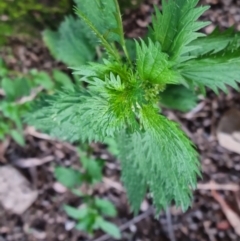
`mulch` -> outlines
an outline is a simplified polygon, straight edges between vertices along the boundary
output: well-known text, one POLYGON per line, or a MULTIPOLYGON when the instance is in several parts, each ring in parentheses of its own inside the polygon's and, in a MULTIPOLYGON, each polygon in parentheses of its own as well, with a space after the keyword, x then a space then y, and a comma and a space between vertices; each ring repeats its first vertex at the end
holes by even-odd
MULTIPOLYGON (((4 153, 6 163, 2 162, 1 165, 10 164, 19 169, 39 192, 39 196, 35 203, 21 216, 15 215, 0 208, 0 241, 36 241, 40 240, 53 241, 82 241, 91 240, 83 233, 74 229, 74 222, 67 217, 62 208, 63 204, 69 204, 77 206, 81 204, 81 200, 57 185, 53 175, 54 167, 58 165, 79 166, 79 158, 75 150, 70 145, 54 140, 35 137, 30 134, 26 134, 26 145, 23 149, 11 141, 4 153), (23 168, 17 161, 34 157, 41 159, 47 156, 54 156, 54 161, 38 166, 33 166, 29 168, 23 168)), ((220 205, 214 198, 210 190, 197 189, 194 193, 194 200, 191 208, 184 213, 174 206, 170 208, 171 220, 164 211, 156 218, 148 211, 151 206, 151 201, 147 198, 141 207, 140 215, 148 212, 140 222, 131 213, 127 201, 126 195, 120 184, 120 169, 118 161, 108 152, 106 146, 99 144, 92 145, 94 156, 105 160, 104 176, 108 180, 93 190, 94 195, 107 198, 113 202, 118 210, 118 217, 111 220, 122 228, 125 224, 122 241, 175 241, 169 235, 169 228, 173 230, 177 241, 240 241, 239 237, 231 226, 220 205), (115 184, 119 184, 118 189, 115 184)), ((209 90, 206 99, 199 100, 198 107, 186 114, 166 110, 166 114, 174 120, 178 120, 191 137, 199 151, 203 177, 199 182, 206 183, 213 181, 222 185, 232 183, 240 185, 240 155, 228 151, 219 145, 216 136, 216 129, 220 119, 226 111, 232 108, 240 109, 240 93, 230 89, 228 94, 222 93, 218 96, 209 90)), ((20 39, 11 41, 11 51, 5 49, 1 51, 2 56, 11 68, 24 73, 33 68, 49 71, 53 68, 65 69, 62 64, 54 61, 46 49, 40 41, 30 41, 26 43, 20 39)), ((236 0, 202 0, 203 4, 207 3, 212 6, 202 18, 206 20, 210 20, 214 23, 206 28, 205 32, 210 33, 216 25, 222 29, 234 25, 236 29, 240 30, 240 2, 236 0)), ((153 10, 153 4, 160 4, 157 0, 143 1, 139 8, 134 10, 126 10, 124 17, 124 25, 127 36, 132 37, 144 36, 148 25, 151 21, 150 15, 153 10)), ((235 210, 237 210, 237 199, 233 191, 218 191, 227 203, 235 210)), ((95 240, 103 235, 101 232, 96 232, 95 240)), ((104 240, 114 240, 110 238, 104 240)))

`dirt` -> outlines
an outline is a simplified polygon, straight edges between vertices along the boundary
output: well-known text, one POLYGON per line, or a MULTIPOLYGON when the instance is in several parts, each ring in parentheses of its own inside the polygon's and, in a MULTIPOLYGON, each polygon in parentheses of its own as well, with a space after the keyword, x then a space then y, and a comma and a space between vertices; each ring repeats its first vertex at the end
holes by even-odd
MULTIPOLYGON (((63 204, 81 205, 81 199, 75 197, 69 192, 57 185, 53 175, 53 170, 56 165, 73 166, 79 165, 79 158, 74 149, 69 145, 40 136, 36 137, 30 133, 26 134, 27 144, 23 149, 12 142, 0 149, 4 154, 4 159, 0 157, 1 165, 12 165, 18 169, 38 191, 38 198, 30 208, 20 216, 7 211, 0 207, 0 241, 36 241, 40 240, 53 241, 73 241, 90 240, 87 236, 73 228, 73 221, 66 216, 62 208, 63 204), (25 167, 19 160, 28 160, 28 158, 37 158, 41 160, 48 156, 54 156, 53 161, 30 167, 25 167)), ((106 197, 114 203, 118 210, 118 217, 111 220, 121 227, 132 221, 122 233, 124 241, 175 241, 171 235, 171 227, 177 241, 240 241, 239 237, 227 217, 222 205, 218 202, 209 188, 204 189, 200 187, 195 191, 192 207, 185 213, 173 206, 169 210, 170 215, 163 211, 157 219, 151 214, 147 213, 151 205, 151 201, 147 198, 142 205, 140 214, 146 214, 141 221, 135 223, 138 217, 134 217, 130 212, 125 193, 119 180, 120 176, 120 169, 118 161, 110 154, 104 145, 93 145, 94 155, 106 161, 104 175, 108 179, 93 192, 97 196, 106 197)), ((240 155, 229 151, 220 146, 216 137, 217 126, 222 115, 232 108, 240 110, 240 93, 229 88, 229 94, 222 93, 218 96, 209 90, 206 99, 202 99, 195 109, 186 114, 178 112, 166 111, 169 118, 179 121, 184 129, 195 143, 200 155, 203 177, 198 182, 209 184, 213 181, 219 184, 218 192, 235 214, 240 215, 240 199, 237 191, 233 191, 233 185, 240 186, 240 155), (226 183, 230 186, 225 188, 226 183)), ((10 67, 22 72, 26 72, 31 68, 43 69, 48 71, 54 68, 64 68, 62 64, 53 60, 41 41, 31 41, 27 44, 20 40, 13 40, 11 46, 14 51, 2 50, 2 55, 10 67)), ((211 9, 202 18, 214 23, 205 29, 205 33, 210 33, 216 25, 222 29, 234 25, 236 29, 240 30, 240 2, 232 0, 206 0, 201 2, 211 4, 211 9)), ((150 14, 153 10, 153 4, 159 4, 157 0, 144 1, 138 9, 126 11, 124 19, 125 33, 130 37, 144 36, 148 25, 151 21, 150 14)), ((100 231, 95 235, 95 240, 103 235, 100 231)))

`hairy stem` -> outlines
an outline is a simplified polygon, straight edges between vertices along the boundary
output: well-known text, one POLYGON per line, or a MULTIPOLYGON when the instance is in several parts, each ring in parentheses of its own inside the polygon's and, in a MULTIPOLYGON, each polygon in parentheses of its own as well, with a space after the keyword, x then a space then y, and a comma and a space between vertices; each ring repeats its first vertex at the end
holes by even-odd
POLYGON ((119 1, 115 0, 115 4, 117 12, 116 14, 116 18, 120 33, 120 42, 122 46, 124 53, 130 65, 131 65, 131 62, 129 54, 127 50, 126 43, 124 37, 124 33, 123 29, 122 20, 121 14, 118 2, 119 1))

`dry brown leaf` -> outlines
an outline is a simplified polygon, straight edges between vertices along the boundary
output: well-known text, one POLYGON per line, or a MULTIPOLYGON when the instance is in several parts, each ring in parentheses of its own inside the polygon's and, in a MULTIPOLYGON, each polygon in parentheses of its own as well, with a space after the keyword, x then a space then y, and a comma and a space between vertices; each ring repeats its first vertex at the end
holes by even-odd
POLYGON ((56 158, 53 156, 47 156, 43 158, 33 158, 19 159, 15 161, 14 160, 14 165, 22 168, 28 168, 42 165, 48 162, 50 162, 54 160, 56 158))
POLYGON ((9 210, 17 214, 21 214, 31 206, 32 204, 36 199, 38 195, 37 191, 31 188, 29 183, 24 176, 20 173, 14 168, 10 166, 4 166, 0 168, 0 201, 3 207, 7 210, 9 210))
POLYGON ((64 194, 63 193, 67 192, 67 188, 60 183, 59 182, 55 182, 53 185, 53 189, 58 193, 64 194))
POLYGON ((217 191, 213 190, 211 192, 213 197, 220 205, 226 217, 231 225, 234 229, 236 234, 240 236, 240 218, 230 207, 225 200, 221 197, 217 191))
POLYGON ((29 126, 24 130, 26 131, 24 131, 26 135, 30 135, 40 139, 47 140, 55 140, 55 139, 48 135, 43 133, 41 133, 35 130, 37 129, 33 128, 35 127, 29 126))
POLYGON ((103 178, 103 182, 107 187, 116 189, 117 190, 121 192, 125 192, 124 187, 119 183, 109 178, 105 177, 103 178))
POLYGON ((232 109, 225 113, 221 120, 217 129, 217 137, 220 145, 225 148, 229 150, 240 154, 240 143, 239 139, 240 127, 240 111, 239 111, 235 109, 232 109))

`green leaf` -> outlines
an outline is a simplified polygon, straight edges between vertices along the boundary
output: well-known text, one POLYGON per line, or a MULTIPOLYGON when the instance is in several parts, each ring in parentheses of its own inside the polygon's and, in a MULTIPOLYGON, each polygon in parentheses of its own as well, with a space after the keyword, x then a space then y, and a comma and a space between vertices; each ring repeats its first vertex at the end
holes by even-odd
POLYGON ((96 214, 95 214, 91 212, 89 212, 84 218, 80 220, 76 226, 76 230, 77 228, 78 230, 87 232, 90 235, 92 235, 94 231, 95 230, 97 229, 96 224, 96 214))
POLYGON ((95 55, 95 44, 90 43, 88 36, 87 30, 85 29, 83 24, 81 20, 76 19, 72 16, 68 16, 61 24, 57 32, 54 32, 50 30, 45 30, 43 34, 43 38, 46 44, 50 50, 52 54, 56 59, 61 61, 68 65, 73 66, 78 66, 94 59, 95 55))
MULTIPOLYGON (((196 151, 190 141, 180 129, 177 124, 158 114, 158 111, 149 106, 147 106, 142 109, 140 116, 140 121, 144 129, 144 132, 136 132, 129 135, 125 142, 126 150, 129 150, 125 156, 125 162, 132 162, 138 172, 142 176, 143 182, 147 183, 152 194, 154 204, 158 211, 170 205, 174 201, 176 205, 181 207, 185 211, 191 203, 191 192, 190 188, 196 188, 196 176, 199 175, 199 165, 196 151)), ((130 181, 130 177, 124 182, 130 181)))
POLYGON ((4 62, 0 57, 0 77, 6 77, 9 71, 6 67, 4 62))
POLYGON ((185 53, 190 51, 189 50, 188 44, 199 37, 204 35, 196 31, 208 25, 210 22, 197 22, 198 18, 208 9, 208 6, 202 7, 196 7, 198 0, 162 0, 162 12, 155 8, 156 14, 153 18, 153 33, 154 39, 160 43, 162 48, 162 51, 167 53, 170 57, 171 60, 177 60, 181 62, 180 56, 185 53))
POLYGON ((217 28, 209 35, 204 37, 201 37, 193 41, 190 45, 190 49, 192 49, 194 45, 195 46, 193 51, 188 52, 192 56, 196 56, 196 57, 204 55, 211 52, 213 54, 219 52, 223 50, 232 42, 236 39, 240 37, 240 33, 236 33, 234 29, 235 28, 230 28, 222 32, 217 28))
POLYGON ((136 86, 134 85, 130 88, 125 88, 125 86, 120 78, 110 74, 110 76, 106 76, 105 79, 93 78, 93 80, 89 82, 88 88, 88 92, 83 89, 79 90, 59 92, 55 95, 51 96, 52 100, 43 108, 35 107, 35 112, 28 118, 28 123, 32 124, 41 130, 44 130, 55 136, 65 140, 73 141, 77 140, 88 141, 104 141, 105 137, 114 137, 120 130, 125 129, 126 122, 132 130, 139 127, 133 111, 133 105, 136 109, 136 102, 140 102, 142 90, 138 88, 140 83, 135 80, 136 86))
POLYGON ((112 203, 110 201, 102 199, 96 198, 95 200, 95 204, 98 209, 99 209, 101 214, 105 216, 111 217, 115 217, 117 214, 116 209, 112 203))
POLYGON ((179 70, 181 71, 182 76, 192 84, 195 85, 208 87, 216 92, 220 89, 227 92, 226 84, 238 90, 237 82, 240 82, 240 43, 234 41, 225 49, 216 53, 210 53, 188 61, 179 66, 179 70))
POLYGON ((47 90, 52 90, 54 87, 54 83, 48 73, 43 71, 32 70, 31 72, 30 72, 33 78, 34 83, 37 84, 41 85, 43 87, 47 90))
POLYGON ((104 220, 103 218, 99 217, 97 221, 99 226, 102 230, 116 239, 120 239, 121 238, 121 234, 119 228, 115 225, 114 224, 104 220))
MULTIPOLYGON (((117 0, 93 0, 90 2, 86 0, 76 1, 77 5, 76 13, 83 21, 88 29, 94 33, 97 39, 101 41, 102 44, 110 55, 116 60, 120 60, 120 56, 117 49, 110 43, 115 41, 119 42, 122 47, 129 60, 128 52, 127 54, 125 43, 123 32, 123 28, 122 23, 121 16, 117 0)), ((92 34, 91 39, 94 38, 92 34)))
POLYGON ((65 186, 69 188, 73 188, 77 186, 82 184, 81 175, 82 174, 78 171, 71 168, 60 167, 56 167, 58 168, 55 168, 54 173, 56 179, 65 186))
POLYGON ((124 81, 128 81, 130 80, 132 76, 127 66, 115 61, 111 61, 104 59, 103 60, 103 64, 95 63, 90 63, 89 65, 85 65, 75 68, 73 68, 74 72, 73 73, 74 75, 78 75, 82 78, 79 79, 83 81, 92 80, 94 76, 95 77, 102 79, 104 79, 112 74, 116 75, 114 76, 118 76, 124 81))
POLYGON ((71 66, 78 66, 86 63, 93 60, 95 56, 95 45, 89 42, 89 38, 87 36, 85 30, 84 32, 83 24, 81 20, 77 20, 71 16, 65 18, 65 20, 61 25, 59 29, 60 37, 58 48, 59 54, 59 59, 63 61, 65 63, 71 66))
POLYGON ((17 128, 21 130, 22 129, 21 112, 21 107, 23 107, 24 106, 20 106, 15 103, 12 103, 8 101, 2 101, 0 105, 0 111, 1 111, 3 116, 9 119, 14 122, 14 124, 17 128))
POLYGON ((126 47, 129 54, 130 59, 133 61, 137 60, 136 59, 136 46, 135 48, 137 40, 131 39, 127 39, 125 40, 126 42, 126 47))
POLYGON ((47 30, 44 30, 42 36, 43 36, 43 40, 46 46, 47 46, 51 53, 53 57, 55 57, 58 61, 59 59, 59 54, 58 49, 60 37, 60 33, 56 31, 53 31, 49 29, 45 29, 47 30))
POLYGON ((29 81, 25 78, 17 78, 13 80, 9 78, 6 77, 2 79, 2 83, 1 84, 4 91, 6 95, 7 99, 12 101, 24 96, 28 96, 30 94, 30 90, 31 90, 29 81))
POLYGON ((161 84, 163 85, 169 83, 178 83, 180 75, 172 69, 173 63, 169 61, 169 58, 167 54, 162 52, 162 49, 160 44, 158 43, 154 44, 149 38, 149 42, 148 47, 142 40, 141 43, 141 47, 140 44, 136 43, 137 53, 137 67, 139 75, 142 80, 149 81, 153 83, 161 84))
POLYGON ((23 136, 23 132, 22 134, 21 131, 18 130, 14 130, 14 129, 10 131, 10 134, 12 138, 13 138, 15 142, 19 144, 20 146, 24 146, 25 144, 25 140, 23 136))
POLYGON ((183 86, 179 85, 169 85, 160 95, 160 104, 168 108, 185 112, 192 110, 197 104, 197 95, 192 91, 183 86))
POLYGON ((72 189, 71 192, 75 195, 79 197, 83 197, 84 195, 80 190, 76 189, 72 189))
POLYGON ((79 109, 79 104, 81 100, 80 96, 84 94, 80 91, 75 90, 74 92, 72 91, 58 92, 53 95, 38 102, 32 106, 32 113, 26 115, 26 122, 47 133, 54 137, 58 138, 62 140, 67 140, 71 142, 79 141, 80 137, 81 130, 78 125, 80 116, 79 109))
MULTIPOLYGON (((121 27, 118 22, 116 17, 117 11, 116 5, 114 0, 100 0, 102 1, 96 0, 89 1, 87 0, 75 0, 76 3, 79 11, 92 23, 100 34, 108 41, 120 41, 121 36, 121 27)), ((92 30, 91 28, 90 31, 92 30)))
POLYGON ((87 207, 83 207, 79 209, 73 207, 68 205, 64 205, 64 209, 68 216, 72 218, 77 220, 81 220, 87 217, 88 213, 88 209, 87 207))
POLYGON ((119 150, 116 140, 112 138, 107 137, 104 139, 104 143, 108 145, 108 149, 110 152, 112 154, 116 156, 118 156, 119 152, 119 150))
POLYGON ((53 70, 53 76, 54 80, 58 83, 63 87, 68 90, 72 90, 72 91, 74 90, 74 86, 71 79, 68 75, 61 71, 57 70, 53 70))
MULTIPOLYGON (((130 205, 135 215, 139 212, 139 209, 144 198, 146 194, 147 189, 147 185, 144 178, 143 177, 139 172, 138 168, 135 163, 134 163, 130 160, 129 160, 127 156, 130 151, 127 146, 123 144, 120 148, 120 153, 119 158, 121 161, 121 166, 122 170, 121 175, 121 179, 127 192, 128 201, 130 202, 130 205)), ((125 139, 125 141, 130 141, 126 139, 125 139)))
POLYGON ((147 188, 147 184, 141 173, 139 172, 138 167, 129 157, 129 153, 131 152, 132 145, 129 143, 131 143, 131 139, 125 134, 127 133, 122 133, 118 136, 117 141, 119 148, 119 153, 118 158, 120 159, 121 163, 121 179, 127 192, 127 196, 130 203, 132 209, 135 215, 139 212, 140 206, 146 194, 147 188))
POLYGON ((87 174, 91 177, 91 183, 96 183, 102 180, 102 168, 100 164, 95 160, 87 158, 81 158, 81 162, 82 162, 87 174))
POLYGON ((13 81, 9 78, 3 78, 2 81, 1 86, 3 89, 6 95, 9 99, 14 99, 15 95, 15 90, 13 81))

